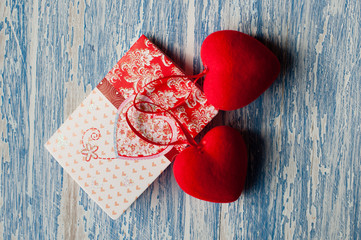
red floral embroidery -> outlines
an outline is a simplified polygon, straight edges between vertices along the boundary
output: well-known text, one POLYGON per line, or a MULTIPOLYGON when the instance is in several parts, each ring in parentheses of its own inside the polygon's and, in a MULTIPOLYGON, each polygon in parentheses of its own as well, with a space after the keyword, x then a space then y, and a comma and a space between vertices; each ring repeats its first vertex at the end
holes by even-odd
POLYGON ((84 155, 84 160, 86 161, 90 161, 92 158, 96 159, 98 158, 98 154, 97 156, 96 151, 97 151, 99 147, 97 146, 92 146, 92 145, 88 143, 84 146, 86 147, 80 152, 84 155))

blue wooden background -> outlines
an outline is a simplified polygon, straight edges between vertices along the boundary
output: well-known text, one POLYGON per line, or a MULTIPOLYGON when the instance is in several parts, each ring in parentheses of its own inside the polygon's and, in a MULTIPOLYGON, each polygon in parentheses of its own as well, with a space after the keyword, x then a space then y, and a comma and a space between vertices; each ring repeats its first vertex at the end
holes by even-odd
POLYGON ((359 0, 299 0, 175 1, 145 0, 141 1, 40 0, 18 1, 1 0, 0 5, 0 225, 0 239, 228 239, 361 239, 361 158, 361 36, 361 4, 359 0), (188 73, 197 73, 202 69, 199 51, 202 41, 210 33, 223 29, 239 30, 255 37, 267 45, 278 57, 282 64, 281 74, 274 84, 257 100, 243 109, 220 114, 212 125, 228 124, 242 131, 247 143, 250 155, 246 190, 238 201, 228 204, 207 203, 188 196, 177 186, 170 167, 117 221, 111 220, 77 185, 43 147, 46 141, 142 33, 148 36, 188 73))

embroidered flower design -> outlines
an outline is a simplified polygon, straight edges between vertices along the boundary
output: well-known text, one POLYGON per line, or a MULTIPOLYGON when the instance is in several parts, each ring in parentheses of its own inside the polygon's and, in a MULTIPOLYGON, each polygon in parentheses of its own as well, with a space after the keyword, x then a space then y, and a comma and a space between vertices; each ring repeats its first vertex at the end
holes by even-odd
POLYGON ((89 161, 93 158, 96 159, 98 158, 98 154, 97 156, 96 151, 97 151, 99 147, 97 146, 92 146, 92 145, 88 143, 84 146, 86 147, 80 152, 84 155, 84 160, 88 162, 89 161))

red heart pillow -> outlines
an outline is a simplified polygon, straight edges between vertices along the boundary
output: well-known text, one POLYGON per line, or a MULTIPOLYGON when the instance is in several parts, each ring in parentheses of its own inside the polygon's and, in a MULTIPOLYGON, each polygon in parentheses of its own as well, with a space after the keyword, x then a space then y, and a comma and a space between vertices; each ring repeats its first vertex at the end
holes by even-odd
POLYGON ((213 202, 225 203, 234 201, 238 199, 244 187, 247 169, 247 152, 245 143, 240 133, 236 130, 230 127, 224 126, 219 126, 214 128, 205 135, 198 146, 192 146, 187 148, 176 157, 173 168, 175 178, 180 187, 188 194, 200 199, 213 202))
POLYGON ((216 32, 209 35, 204 41, 201 48, 201 57, 204 65, 208 70, 204 83, 204 92, 209 102, 217 108, 223 110, 234 110, 246 106, 260 96, 274 81, 277 77, 280 71, 280 64, 276 56, 266 47, 254 38, 241 32, 226 30, 216 32))

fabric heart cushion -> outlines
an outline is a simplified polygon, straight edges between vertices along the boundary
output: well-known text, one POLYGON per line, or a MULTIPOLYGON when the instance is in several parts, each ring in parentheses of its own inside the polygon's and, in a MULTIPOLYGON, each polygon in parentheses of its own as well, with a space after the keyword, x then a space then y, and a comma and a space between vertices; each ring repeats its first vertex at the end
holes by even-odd
POLYGON ((246 106, 260 96, 274 81, 277 77, 280 71, 280 64, 276 56, 265 46, 253 37, 237 31, 226 30, 212 33, 204 40, 201 49, 201 56, 204 66, 209 70, 204 81, 204 92, 209 102, 217 108, 223 110, 234 110, 246 106))
POLYGON ((224 126, 218 126, 208 132, 197 146, 192 146, 187 148, 176 157, 173 168, 174 175, 176 180, 179 185, 185 192, 194 197, 211 202, 224 203, 231 202, 237 200, 243 190, 245 182, 247 169, 247 149, 241 134, 236 130, 230 127, 224 126))

